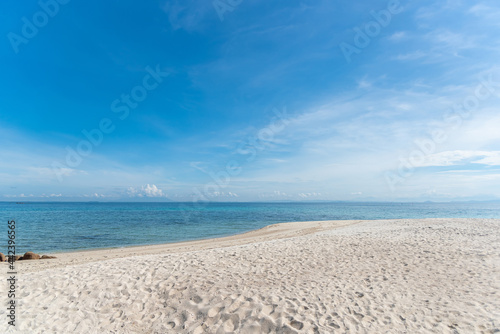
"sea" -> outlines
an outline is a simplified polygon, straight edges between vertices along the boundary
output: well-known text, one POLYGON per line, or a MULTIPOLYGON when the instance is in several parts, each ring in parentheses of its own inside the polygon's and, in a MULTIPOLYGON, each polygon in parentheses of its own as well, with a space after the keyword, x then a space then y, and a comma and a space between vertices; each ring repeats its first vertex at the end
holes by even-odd
POLYGON ((0 214, 3 221, 0 239, 5 240, 0 247, 0 252, 7 253, 8 221, 15 221, 15 237, 16 253, 21 254, 27 251, 46 254, 73 251, 169 243, 233 235, 261 228, 271 224, 286 222, 333 220, 365 220, 411 218, 500 218, 500 202, 402 203, 307 202, 279 203, 121 203, 93 202, 76 203, 58 202, 0 202, 0 214))

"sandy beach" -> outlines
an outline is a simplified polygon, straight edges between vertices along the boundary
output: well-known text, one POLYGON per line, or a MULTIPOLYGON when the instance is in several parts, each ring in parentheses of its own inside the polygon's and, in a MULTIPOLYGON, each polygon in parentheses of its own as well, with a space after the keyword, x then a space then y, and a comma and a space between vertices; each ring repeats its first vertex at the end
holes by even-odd
MULTIPOLYGON (((161 245, 55 254, 58 259, 15 262, 19 280, 16 292, 16 330, 9 326, 5 301, 0 311, 0 333, 309 333, 500 333, 500 219, 420 219, 415 220, 331 221, 276 224, 256 231, 225 238, 161 245)), ((1 272, 2 283, 7 280, 7 264, 3 262, 1 272)), ((6 300, 6 293, 2 287, 2 300, 6 300)))

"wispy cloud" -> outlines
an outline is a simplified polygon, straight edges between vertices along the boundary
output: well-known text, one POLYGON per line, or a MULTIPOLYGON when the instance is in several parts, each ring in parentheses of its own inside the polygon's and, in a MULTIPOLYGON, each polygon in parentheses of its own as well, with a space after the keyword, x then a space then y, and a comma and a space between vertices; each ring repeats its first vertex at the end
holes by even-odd
POLYGON ((405 31, 398 31, 389 36, 389 40, 397 42, 406 39, 408 37, 408 33, 405 31))
MULTIPOLYGON (((203 191, 207 199, 220 201, 271 200, 404 199, 500 197, 498 175, 500 138, 498 108, 500 76, 494 77, 490 89, 495 91, 468 114, 453 119, 457 104, 472 96, 484 73, 495 72, 500 54, 498 31, 500 7, 496 1, 473 2, 444 0, 405 3, 404 10, 348 65, 337 45, 353 35, 352 27, 364 26, 361 18, 372 19, 369 12, 381 10, 387 5, 366 1, 342 4, 326 1, 301 3, 256 1, 244 2, 221 23, 211 1, 171 1, 103 4, 101 17, 82 11, 82 15, 52 22, 58 27, 47 30, 25 48, 22 59, 0 52, 10 62, 4 61, 0 126, 0 197, 63 200, 192 200, 194 189, 203 191), (90 130, 103 119, 116 117, 109 102, 133 94, 140 101, 141 89, 131 89, 142 77, 138 70, 158 61, 172 69, 170 77, 152 94, 77 167, 64 167, 58 171, 65 179, 61 183, 53 172, 52 162, 64 162, 67 146, 74 148, 82 141, 82 130, 90 130), (385 183, 384 172, 398 168, 399 158, 409 156, 416 148, 415 140, 429 137, 438 130, 447 135, 400 189, 391 193, 385 183), (235 160, 242 170, 216 189, 209 186, 235 160), (275 108, 281 111, 284 105, 287 111, 286 126, 271 132, 275 108), (69 72, 63 59, 57 55, 80 64, 69 72), (65 43, 49 44, 65 37, 65 43)), ((6 31, 20 20, 4 20, 6 31)), ((21 11, 23 4, 11 4, 21 11)))
POLYGON ((500 165, 500 151, 465 151, 457 150, 455 151, 444 151, 430 155, 420 163, 417 163, 413 166, 418 167, 441 166, 467 165, 468 164, 479 164, 491 166, 500 165))
POLYGON ((211 13, 212 19, 216 17, 216 13, 213 9, 211 1, 204 1, 192 0, 184 1, 174 0, 172 1, 164 1, 161 8, 168 17, 169 22, 173 30, 183 29, 190 32, 202 29, 204 21, 210 18, 211 13))

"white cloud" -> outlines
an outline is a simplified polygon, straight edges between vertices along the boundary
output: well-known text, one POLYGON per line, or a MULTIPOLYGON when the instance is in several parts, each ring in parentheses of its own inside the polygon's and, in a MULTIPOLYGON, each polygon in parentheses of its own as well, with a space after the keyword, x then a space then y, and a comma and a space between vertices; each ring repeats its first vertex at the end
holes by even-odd
POLYGON ((464 121, 464 125, 460 129, 453 140, 456 145, 462 149, 469 150, 477 150, 477 148, 495 147, 499 147, 500 143, 500 117, 496 108, 494 107, 484 113, 478 115, 474 114, 468 119, 464 121))
POLYGON ((301 198, 312 198, 321 196, 321 193, 318 193, 315 192, 311 193, 300 193, 297 195, 301 198))
POLYGON ((357 81, 358 87, 358 88, 363 89, 371 88, 372 87, 372 83, 367 80, 366 77, 362 79, 357 81))
POLYGON ((437 32, 432 32, 427 35, 430 41, 442 48, 450 49, 454 50, 467 49, 478 47, 474 40, 474 36, 469 34, 464 34, 452 32, 448 30, 441 30, 437 32))
POLYGON ((29 197, 33 197, 33 195, 32 194, 28 195, 25 195, 23 192, 22 195, 21 193, 19 197, 23 197, 24 198, 29 197))
POLYGON ((90 198, 102 198, 107 197, 107 196, 103 194, 93 193, 95 194, 87 195, 89 194, 84 194, 83 197, 90 198))
POLYGON ((46 195, 45 193, 41 195, 40 196, 40 197, 45 198, 53 198, 62 197, 62 194, 57 194, 53 193, 49 195, 46 195))
POLYGON ((489 152, 492 154, 483 157, 483 158, 480 159, 473 162, 474 163, 478 164, 482 164, 492 166, 500 166, 500 151, 496 151, 498 152, 489 152))
POLYGON ((475 15, 481 19, 482 21, 486 20, 490 21, 493 25, 499 26, 500 12, 497 8, 490 7, 483 4, 477 4, 470 8, 468 12, 475 15))
POLYGON ((468 163, 481 164, 493 166, 500 165, 500 151, 472 151, 457 150, 453 151, 445 151, 429 155, 420 163, 413 163, 414 167, 446 166, 460 165, 468 163))
POLYGON ((215 20, 216 14, 211 1, 180 1, 176 0, 174 1, 166 1, 160 8, 168 15, 168 19, 171 25, 174 30, 183 29, 189 31, 194 31, 200 29, 203 24, 203 21, 207 16, 212 15, 215 20))
POLYGON ((393 34, 389 37, 389 40, 394 41, 400 41, 406 38, 407 36, 407 35, 405 31, 400 31, 393 34))
POLYGON ((404 61, 410 60, 414 60, 422 58, 426 56, 426 53, 423 52, 419 50, 413 52, 404 54, 400 54, 392 58, 395 60, 404 61))
POLYGON ((166 197, 166 194, 164 194, 162 189, 158 188, 156 185, 152 184, 152 185, 148 184, 139 188, 129 187, 127 192, 130 197, 166 197))
POLYGON ((208 199, 228 199, 235 198, 239 197, 239 195, 235 193, 231 192, 223 192, 215 191, 213 192, 203 192, 203 196, 208 199))

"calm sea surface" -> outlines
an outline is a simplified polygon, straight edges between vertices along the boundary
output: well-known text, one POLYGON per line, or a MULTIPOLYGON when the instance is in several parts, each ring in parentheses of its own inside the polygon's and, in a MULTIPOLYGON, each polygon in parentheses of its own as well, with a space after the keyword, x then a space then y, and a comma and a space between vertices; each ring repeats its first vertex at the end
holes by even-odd
MULTIPOLYGON (((7 240, 7 221, 12 219, 16 220, 16 253, 21 254, 28 250, 43 253, 99 248, 166 243, 230 235, 260 228, 272 224, 282 222, 323 220, 377 219, 453 217, 470 218, 500 218, 500 203, 216 203, 204 204, 182 203, 29 203, 21 204, 0 202, 0 213, 3 221, 0 239, 7 240)), ((6 246, 3 242, 0 251, 6 254, 6 246)))

